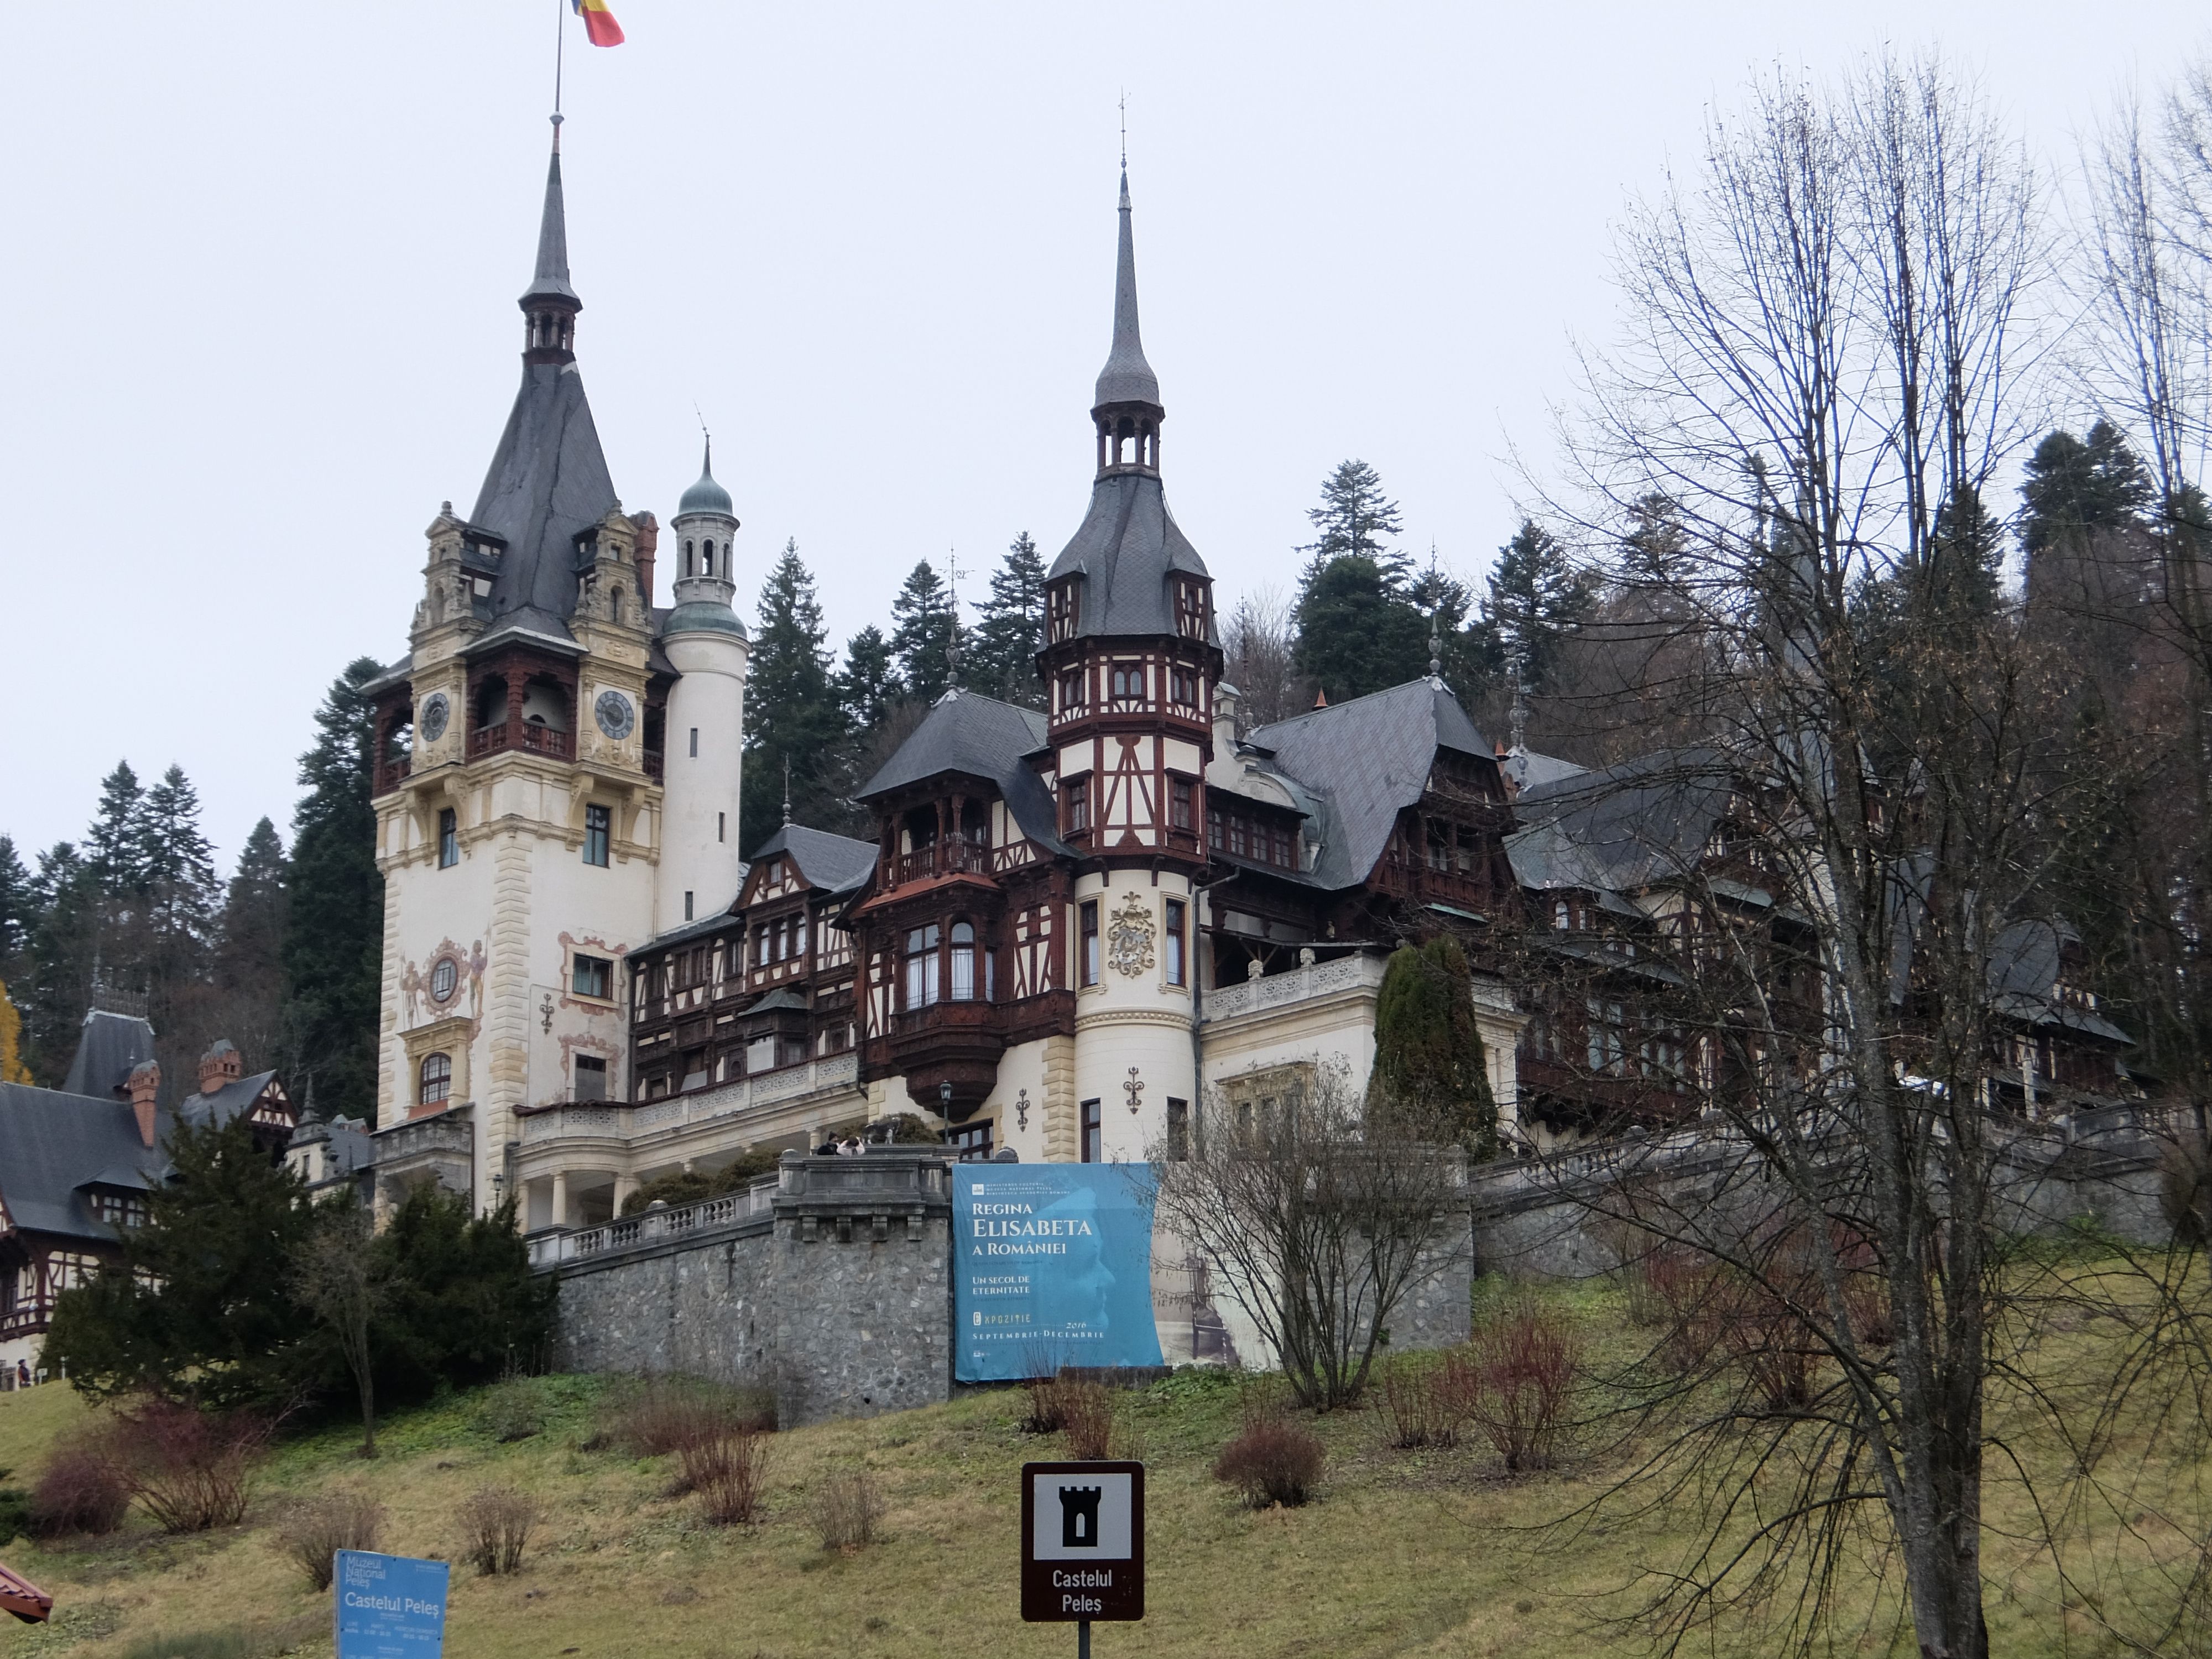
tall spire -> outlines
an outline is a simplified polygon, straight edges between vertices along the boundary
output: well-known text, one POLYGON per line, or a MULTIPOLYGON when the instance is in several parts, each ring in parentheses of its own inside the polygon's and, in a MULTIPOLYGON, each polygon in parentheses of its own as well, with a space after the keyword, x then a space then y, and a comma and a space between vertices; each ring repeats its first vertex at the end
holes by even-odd
POLYGON ((527 319, 525 362, 563 364, 574 361, 574 321, 582 304, 571 284, 567 247, 564 203, 557 118, 550 160, 533 280, 518 302, 527 319))
POLYGON ((1119 210, 1120 225, 1113 342, 1109 359, 1097 382, 1095 403, 1097 406, 1127 404, 1160 404, 1158 379, 1146 358, 1140 339, 1133 249, 1131 202, 1125 166, 1121 176, 1119 210))

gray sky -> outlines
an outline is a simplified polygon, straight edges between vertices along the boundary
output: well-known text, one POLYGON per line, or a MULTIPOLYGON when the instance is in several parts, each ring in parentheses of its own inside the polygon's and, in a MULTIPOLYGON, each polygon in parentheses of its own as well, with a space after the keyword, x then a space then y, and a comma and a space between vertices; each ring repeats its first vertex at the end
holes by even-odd
MULTIPOLYGON (((570 23, 564 164, 583 373, 623 502, 667 514, 696 470, 698 404, 741 516, 741 610, 790 536, 818 574, 835 641, 875 620, 914 562, 957 548, 969 594, 1022 528, 1052 556, 1082 516, 1092 462, 1086 410, 1109 326, 1117 99, 1126 88, 1145 337, 1170 412, 1163 445, 1171 502, 1228 599, 1291 579, 1319 478, 1347 454, 1369 459, 1404 506, 1408 544, 1479 575, 1514 523, 1510 444, 1544 453, 1550 404, 1571 393, 1570 337, 1608 333, 1607 229, 1623 199, 1694 159, 1703 112, 1776 61, 1838 70, 1870 48, 1935 43, 1973 67, 2039 155, 2058 165, 2118 91, 2212 45, 2201 4, 1998 3, 1456 5, 756 5, 732 0, 614 0, 629 44, 593 52, 570 23)), ((17 518, 3 568, 13 715, 0 729, 0 825, 26 852, 82 831, 101 775, 122 756, 147 777, 177 760, 198 783, 225 867, 262 812, 286 828, 318 696, 348 659, 404 651, 428 523, 443 498, 471 505, 513 394, 542 179, 556 0, 450 0, 438 6, 238 0, 218 5, 73 3, 15 9, 0 74, 8 258, 0 261, 0 489, 17 518)))

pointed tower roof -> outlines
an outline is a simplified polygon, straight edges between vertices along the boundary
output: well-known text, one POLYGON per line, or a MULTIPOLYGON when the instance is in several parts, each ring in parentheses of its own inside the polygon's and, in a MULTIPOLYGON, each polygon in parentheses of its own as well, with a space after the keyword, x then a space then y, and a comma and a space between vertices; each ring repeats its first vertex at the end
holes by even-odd
POLYGON ((1140 338, 1133 252, 1131 204, 1126 167, 1121 175, 1119 244, 1116 278, 1113 341, 1109 356, 1096 383, 1096 406, 1129 403, 1160 404, 1158 381, 1144 353, 1140 338))
POLYGON ((532 299, 544 295, 556 295, 581 303, 570 284, 566 237, 564 199, 557 132, 550 155, 545 197, 544 203, 534 280, 522 298, 526 307, 532 299))
POLYGON ((706 438, 702 474, 698 480, 685 490, 679 501, 678 516, 696 513, 711 513, 724 515, 733 515, 733 503, 731 495, 713 477, 711 468, 711 436, 706 438))
POLYGON ((566 240, 564 198, 556 132, 549 167, 534 279, 518 303, 527 319, 522 382, 470 520, 502 539, 507 546, 490 598, 493 612, 520 624, 561 635, 576 602, 575 537, 619 506, 572 349, 574 320, 582 304, 570 283, 566 240))

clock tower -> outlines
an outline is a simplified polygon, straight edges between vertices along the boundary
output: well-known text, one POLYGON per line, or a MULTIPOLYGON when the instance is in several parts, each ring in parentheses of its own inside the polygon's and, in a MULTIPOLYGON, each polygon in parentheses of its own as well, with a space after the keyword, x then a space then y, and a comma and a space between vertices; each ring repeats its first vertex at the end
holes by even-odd
POLYGON ((682 912, 683 896, 661 893, 670 811, 681 808, 688 845, 724 813, 728 869, 695 855, 676 874, 698 902, 723 908, 734 896, 738 752, 747 642, 729 604, 728 496, 716 487, 718 586, 681 578, 674 611, 656 611, 651 586, 659 533, 652 514, 626 513, 613 488, 575 358, 575 329, 582 302, 570 282, 557 126, 532 280, 519 302, 526 320, 521 384, 474 507, 464 515, 447 502, 428 526, 424 583, 404 656, 375 684, 378 858, 386 882, 378 1108, 379 1205, 395 1201, 409 1182, 434 1177, 468 1189, 482 1211, 511 1190, 507 1168, 526 1109, 564 1101, 626 1098, 625 957, 682 912))

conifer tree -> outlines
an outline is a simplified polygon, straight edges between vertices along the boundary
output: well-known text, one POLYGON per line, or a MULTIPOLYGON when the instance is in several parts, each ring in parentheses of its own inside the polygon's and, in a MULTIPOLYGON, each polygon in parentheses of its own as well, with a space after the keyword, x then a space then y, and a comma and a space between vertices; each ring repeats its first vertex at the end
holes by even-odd
POLYGON ((210 936, 218 886, 214 869, 212 845, 202 831, 198 793, 181 768, 173 763, 145 797, 142 818, 142 865, 152 948, 157 957, 194 956, 210 936))
POLYGON ((844 727, 826 644, 827 632, 812 576, 797 550, 793 538, 771 568, 760 594, 748 682, 745 767, 740 841, 745 855, 774 834, 781 823, 785 766, 788 763, 793 817, 817 826, 842 815, 834 799, 835 761, 844 727))
MULTIPOLYGON (((1527 519, 1502 550, 1489 582, 1482 627, 1488 649, 1502 666, 1510 662, 1517 648, 1530 689, 1541 690, 1550 685, 1563 635, 1589 612, 1595 599, 1593 586, 1572 565, 1565 550, 1541 524, 1527 519)), ((1650 530, 1648 524, 1631 527, 1631 538, 1641 529, 1650 530)))
POLYGON ((1393 1119, 1398 1133, 1462 1145, 1475 1158, 1494 1157, 1498 1145, 1495 1101, 1490 1091, 1485 1049, 1474 1014, 1469 967, 1462 948, 1450 936, 1439 936, 1418 947, 1403 945, 1390 956, 1376 1003, 1375 1065, 1369 1091, 1369 1112, 1393 1119))
POLYGON ((1408 595, 1396 587, 1374 558, 1347 554, 1330 560, 1309 582, 1297 608, 1297 666, 1331 702, 1340 702, 1420 677, 1426 672, 1428 623, 1408 595))
POLYGON ((2025 467, 2020 536, 2030 558, 2066 539, 2093 531, 2127 529, 2138 526, 2156 495, 2146 470, 2117 428, 2101 418, 2092 424, 2087 443, 2063 430, 2053 430, 2040 441, 2025 467))
POLYGON ((145 839, 143 821, 144 792, 128 761, 120 761, 104 781, 94 820, 85 838, 85 858, 106 896, 119 900, 134 898, 143 892, 145 839))
POLYGON ((891 607, 894 625, 889 644, 902 690, 908 698, 925 704, 934 702, 950 684, 950 654, 954 620, 948 591, 929 561, 921 561, 910 573, 891 607))
POLYGON ((273 1060, 280 1039, 279 1013, 283 991, 283 951, 289 896, 289 867, 282 843, 271 821, 265 817, 258 821, 243 848, 216 925, 212 979, 216 1002, 215 1034, 229 1036, 248 1055, 266 1064, 273 1060))
POLYGON ((40 1084, 54 1087, 63 1080, 76 1048, 99 954, 102 897, 98 875, 71 842, 63 842, 40 855, 33 884, 37 915, 28 946, 27 994, 21 1005, 26 1021, 26 1060, 40 1084))
POLYGON ((290 890, 283 952, 289 1015, 287 1042, 292 1086, 303 1089, 312 1081, 319 1104, 328 1110, 369 1119, 374 1115, 376 1074, 375 1042, 380 979, 383 883, 375 864, 375 818, 372 804, 374 707, 361 690, 381 671, 373 659, 362 658, 349 665, 316 712, 317 741, 301 758, 299 778, 308 790, 295 807, 290 890))
POLYGON ((31 932, 37 920, 39 908, 33 880, 10 836, 0 833, 0 974, 11 973, 18 959, 28 947, 31 932))
POLYGON ((1396 596, 1410 579, 1413 563, 1409 556, 1388 546, 1385 539, 1403 533, 1399 505, 1384 495, 1378 471, 1366 462, 1353 459, 1342 461, 1322 483, 1322 503, 1306 512, 1316 539, 1295 550, 1309 556, 1300 586, 1307 589, 1333 560, 1347 556, 1364 558, 1375 563, 1388 591, 1396 596))
POLYGON ((878 730, 888 718, 893 705, 899 701, 901 690, 891 647, 880 629, 870 623, 856 632, 848 642, 846 664, 837 677, 836 690, 847 730, 856 737, 878 730))
POLYGON ((1042 708, 1044 690, 1036 673, 1035 655, 1042 640, 1046 567, 1030 535, 1025 531, 1018 533, 991 580, 989 597, 978 606, 981 620, 964 653, 963 678, 970 686, 994 697, 1028 707, 1042 708))

